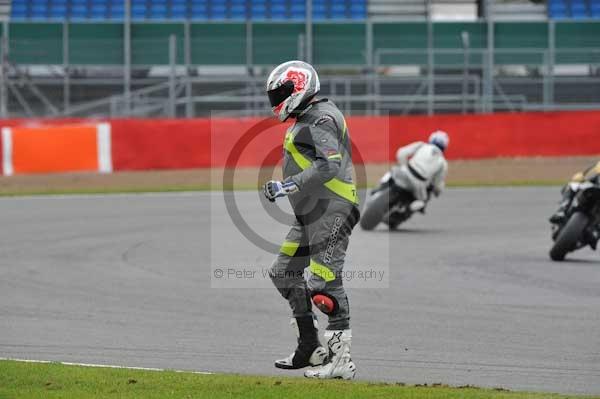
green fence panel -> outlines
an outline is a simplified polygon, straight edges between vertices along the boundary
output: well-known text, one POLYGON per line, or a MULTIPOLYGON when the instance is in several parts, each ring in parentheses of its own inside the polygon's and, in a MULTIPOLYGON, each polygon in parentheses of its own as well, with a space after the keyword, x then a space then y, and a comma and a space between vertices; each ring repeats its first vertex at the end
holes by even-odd
POLYGON ((557 48, 587 48, 591 47, 600 48, 600 22, 557 22, 555 28, 556 40, 555 38, 557 48))
POLYGON ((486 36, 487 28, 485 23, 474 22, 469 23, 443 22, 433 24, 433 44, 435 49, 463 49, 462 33, 465 32, 469 35, 469 44, 470 48, 486 48, 486 36))
POLYGON ((365 24, 359 23, 316 23, 313 29, 313 62, 317 65, 362 65, 366 64, 365 35, 365 24))
POLYGON ((545 61, 545 54, 548 47, 548 24, 545 22, 496 22, 494 30, 495 47, 496 53, 494 59, 495 64, 507 65, 511 64, 520 65, 542 65, 545 61))
POLYGON ((498 65, 527 65, 538 66, 547 62, 547 49, 549 45, 548 34, 548 24, 545 22, 499 22, 495 24, 495 48, 494 63, 498 65))
POLYGON ((483 61, 483 53, 478 50, 486 48, 486 38, 487 28, 485 23, 475 22, 469 23, 443 22, 433 24, 433 45, 434 49, 439 50, 434 57, 434 62, 436 66, 449 67, 462 67, 465 63, 466 52, 463 43, 463 32, 468 33, 469 48, 468 53, 470 65, 481 65, 483 61))
POLYGON ((495 43, 494 44, 496 48, 528 48, 544 49, 548 48, 548 24, 545 22, 496 22, 494 25, 495 43))
POLYGON ((266 65, 276 65, 285 61, 303 58, 300 53, 302 45, 300 37, 304 35, 305 29, 305 25, 301 23, 280 24, 272 23, 255 23, 253 26, 253 60, 255 64, 266 65))
POLYGON ((557 22, 555 27, 556 59, 556 63, 568 64, 587 63, 600 64, 600 22, 557 22))
POLYGON ((246 63, 246 28, 245 24, 235 23, 225 24, 199 23, 190 25, 191 47, 191 62, 195 65, 242 65, 246 63))
MULTIPOLYGON (((192 23, 190 27, 191 62, 195 65, 244 65, 247 61, 246 23, 192 23)), ((123 49, 123 25, 115 23, 70 23, 69 28, 69 59, 73 65, 122 65, 124 60, 123 49)), ((548 22, 495 22, 495 49, 494 62, 498 65, 515 64, 542 65, 548 53, 548 22)), ((379 22, 373 24, 373 49, 379 56, 374 58, 382 64, 427 65, 427 24, 423 22, 379 22)), ((366 65, 366 26, 362 23, 315 23, 313 31, 313 62, 318 65, 366 65)), ((63 64, 62 23, 27 23, 11 22, 10 27, 10 61, 18 64, 63 64)), ((252 62, 258 65, 274 65, 287 60, 301 58, 305 28, 304 23, 255 22, 252 26, 252 62)), ((486 22, 439 22, 433 24, 433 45, 436 51, 434 63, 442 68, 463 66, 464 60, 462 32, 468 32, 470 41, 469 65, 476 66, 482 63, 486 42, 486 22)), ((132 62, 134 66, 169 65, 169 35, 174 34, 177 39, 177 63, 184 64, 184 23, 134 23, 131 30, 132 62)), ((600 64, 600 22, 584 21, 561 21, 555 23, 556 64, 600 64)))
POLYGON ((405 22, 403 23, 379 23, 373 24, 373 48, 376 53, 374 61, 383 64, 393 64, 404 65, 427 64, 427 57, 426 53, 427 45, 427 25, 422 22, 405 22), (403 51, 400 53, 388 53, 380 52, 384 49, 389 49, 403 51))
POLYGON ((69 41, 69 59, 71 64, 78 65, 124 65, 124 33, 123 24, 113 23, 72 23, 68 25, 69 41))
POLYGON ((184 64, 184 27, 182 23, 134 23, 131 27, 132 65, 169 65, 169 39, 170 35, 175 35, 177 42, 177 64, 184 64))
POLYGON ((56 23, 11 23, 9 27, 9 61, 21 64, 39 64, 37 65, 50 64, 55 65, 63 63, 62 24, 56 23))

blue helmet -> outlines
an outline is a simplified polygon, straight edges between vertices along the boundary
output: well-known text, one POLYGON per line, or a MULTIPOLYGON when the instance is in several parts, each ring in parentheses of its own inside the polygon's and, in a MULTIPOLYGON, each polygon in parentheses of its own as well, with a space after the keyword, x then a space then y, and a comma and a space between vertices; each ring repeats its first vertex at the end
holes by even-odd
POLYGON ((432 133, 429 138, 429 143, 438 147, 441 151, 445 151, 449 144, 449 138, 447 133, 443 131, 439 130, 432 133))

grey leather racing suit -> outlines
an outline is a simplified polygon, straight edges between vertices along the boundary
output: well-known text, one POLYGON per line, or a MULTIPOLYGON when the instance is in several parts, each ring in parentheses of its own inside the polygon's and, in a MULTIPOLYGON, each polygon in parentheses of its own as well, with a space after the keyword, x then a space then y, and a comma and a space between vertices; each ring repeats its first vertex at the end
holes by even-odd
POLYGON ((330 297, 335 304, 334 311, 329 314, 328 330, 343 330, 349 328, 349 304, 342 282, 342 274, 346 250, 352 230, 359 218, 358 199, 353 178, 353 168, 349 135, 343 115, 331 101, 324 99, 312 103, 298 116, 294 125, 286 132, 284 143, 283 176, 286 181, 293 180, 300 190, 288 196, 296 218, 282 245, 279 253, 270 270, 270 275, 276 287, 291 306, 294 318, 312 315, 311 295, 320 293, 330 297), (305 279, 305 270, 308 266, 309 271, 305 279))

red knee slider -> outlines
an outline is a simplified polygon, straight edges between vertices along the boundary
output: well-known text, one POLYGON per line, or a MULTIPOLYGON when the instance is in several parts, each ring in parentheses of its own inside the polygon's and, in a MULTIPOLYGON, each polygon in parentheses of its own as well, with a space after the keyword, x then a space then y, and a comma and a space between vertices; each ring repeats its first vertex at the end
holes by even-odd
POLYGON ((312 300, 315 306, 321 311, 326 314, 330 314, 334 312, 336 308, 336 304, 332 298, 323 294, 316 294, 312 296, 312 300))

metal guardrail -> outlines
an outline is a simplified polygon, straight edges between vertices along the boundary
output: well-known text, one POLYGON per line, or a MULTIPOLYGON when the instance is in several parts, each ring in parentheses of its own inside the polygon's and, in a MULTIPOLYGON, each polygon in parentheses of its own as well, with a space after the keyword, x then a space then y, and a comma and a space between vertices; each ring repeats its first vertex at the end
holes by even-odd
MULTIPOLYGON (((264 78, 260 77, 243 79, 231 77, 220 79, 177 77, 170 81, 163 82, 125 94, 114 95, 106 98, 72 106, 64 116, 96 116, 103 115, 113 117, 126 116, 124 110, 128 109, 127 115, 136 116, 175 116, 182 113, 177 111, 183 108, 187 110, 200 106, 208 110, 228 108, 236 113, 244 115, 266 115, 270 108, 263 90, 264 78), (219 85, 219 83, 239 86, 241 88, 214 94, 192 95, 184 89, 189 86, 208 84, 219 85), (124 105, 129 102, 128 107, 124 105)), ((417 85, 422 84, 422 79, 413 77, 377 77, 372 81, 367 81, 361 76, 322 78, 323 95, 333 99, 348 115, 358 111, 364 113, 366 109, 371 109, 369 113, 378 114, 392 110, 407 114, 415 110, 419 110, 432 99, 428 96, 421 94, 418 88, 414 93, 400 94, 380 94, 381 86, 388 86, 396 84, 417 85), (360 94, 355 91, 358 85, 362 89, 360 94), (367 89, 379 87, 372 93, 367 89)), ((457 109, 463 112, 481 112, 480 106, 482 98, 479 88, 480 80, 479 76, 468 76, 468 86, 473 88, 472 92, 463 92, 456 94, 442 94, 435 96, 434 101, 439 109, 457 109)), ((523 109, 527 99, 520 95, 512 95, 494 100, 504 109, 515 111, 523 109)), ((452 84, 464 88, 462 76, 439 76, 437 82, 452 84)), ((222 113, 233 113, 229 111, 218 111, 222 113)), ((193 117, 194 113, 185 116, 193 117)))
MULTIPOLYGON (((495 110, 515 112, 529 110, 600 109, 600 104, 594 103, 552 104, 530 102, 524 94, 505 93, 504 86, 518 87, 526 83, 538 87, 543 98, 544 78, 501 78, 494 80, 495 94, 493 98, 487 98, 481 93, 482 79, 477 75, 469 75, 465 78, 460 75, 440 75, 435 77, 434 84, 444 88, 444 92, 430 95, 426 89, 427 80, 422 77, 346 76, 322 77, 322 95, 332 98, 347 115, 355 113, 378 115, 390 112, 402 114, 421 113, 433 109, 437 112, 449 112, 476 113, 485 112, 484 104, 491 104, 495 110)), ((130 92, 128 96, 123 93, 71 106, 67 113, 48 113, 43 116, 97 116, 120 117, 127 116, 150 117, 154 116, 173 117, 194 117, 200 114, 205 115, 216 112, 225 115, 242 115, 247 116, 268 115, 270 107, 263 91, 264 77, 246 78, 236 77, 216 78, 202 78, 174 77, 172 81, 166 80, 130 92), (207 85, 239 88, 199 94, 197 89, 207 85), (189 87, 194 88, 194 92, 185 89, 189 87)), ((574 80, 583 86, 594 84, 600 86, 600 77, 574 80)), ((556 77, 554 84, 573 84, 574 79, 556 77)), ((44 79, 43 84, 50 84, 52 79, 44 79)), ((94 81, 87 81, 87 85, 94 86, 94 81)), ((157 82, 153 79, 144 81, 157 82)))

